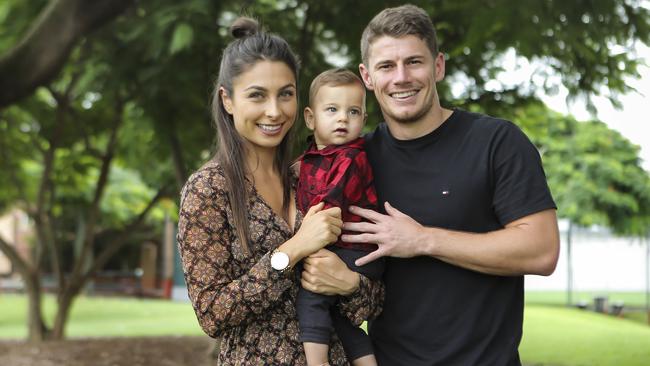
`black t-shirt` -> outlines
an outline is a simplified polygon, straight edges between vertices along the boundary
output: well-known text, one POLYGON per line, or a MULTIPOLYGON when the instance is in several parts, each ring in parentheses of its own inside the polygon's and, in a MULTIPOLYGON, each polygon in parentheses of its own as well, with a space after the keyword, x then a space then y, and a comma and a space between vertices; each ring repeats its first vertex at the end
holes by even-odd
MULTIPOLYGON (((429 134, 413 140, 398 140, 393 137, 384 123, 366 137, 366 151, 375 175, 375 183, 380 207, 386 201, 423 225, 461 231, 481 233, 497 230, 517 219, 555 206, 548 187, 538 151, 516 125, 511 122, 456 109, 441 126, 429 134)), ((451 265, 431 257, 417 257, 408 259, 388 258, 384 275, 386 297, 383 312, 369 327, 379 365, 520 365, 518 347, 522 334, 523 310, 523 276, 496 276, 483 274, 451 265)))

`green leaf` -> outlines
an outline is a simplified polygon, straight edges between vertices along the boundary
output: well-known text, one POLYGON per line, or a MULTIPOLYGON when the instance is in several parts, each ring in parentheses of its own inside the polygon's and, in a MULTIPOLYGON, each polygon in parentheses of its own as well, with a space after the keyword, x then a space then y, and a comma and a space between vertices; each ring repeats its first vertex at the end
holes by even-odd
POLYGON ((4 3, 0 3, 0 23, 3 23, 7 18, 11 9, 10 8, 10 4, 7 2, 2 2, 4 3))
POLYGON ((172 55, 190 47, 192 43, 193 39, 193 30, 191 26, 186 23, 181 23, 176 26, 174 31, 170 45, 169 51, 172 55))

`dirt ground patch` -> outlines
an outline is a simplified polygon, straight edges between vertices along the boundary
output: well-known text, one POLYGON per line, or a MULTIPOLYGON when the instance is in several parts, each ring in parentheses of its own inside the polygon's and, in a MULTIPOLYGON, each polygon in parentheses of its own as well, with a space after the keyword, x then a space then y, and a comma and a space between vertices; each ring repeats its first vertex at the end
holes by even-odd
POLYGON ((47 342, 35 345, 17 341, 0 341, 0 365, 5 366, 190 366, 210 366, 210 352, 214 344, 208 337, 140 337, 138 338, 113 338, 79 339, 63 341, 47 342))

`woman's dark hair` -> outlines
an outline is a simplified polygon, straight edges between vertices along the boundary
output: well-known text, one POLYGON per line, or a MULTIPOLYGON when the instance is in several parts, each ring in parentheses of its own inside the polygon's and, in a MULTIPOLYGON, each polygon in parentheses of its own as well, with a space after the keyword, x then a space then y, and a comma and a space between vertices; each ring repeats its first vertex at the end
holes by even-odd
MULTIPOLYGON (((248 212, 249 193, 245 186, 246 172, 244 140, 235 129, 233 117, 225 109, 219 90, 223 88, 229 96, 233 96, 233 80, 254 66, 257 62, 266 60, 283 62, 292 71, 297 83, 299 68, 299 62, 286 41, 280 37, 261 31, 258 22, 251 18, 240 17, 229 27, 234 39, 223 51, 218 77, 216 81, 212 101, 212 112, 217 131, 218 144, 215 159, 224 170, 227 192, 234 218, 234 224, 238 239, 245 255, 250 253, 249 243, 250 239, 248 212)), ((277 147, 274 164, 280 175, 283 187, 283 216, 288 220, 291 187, 290 152, 293 127, 277 147)))

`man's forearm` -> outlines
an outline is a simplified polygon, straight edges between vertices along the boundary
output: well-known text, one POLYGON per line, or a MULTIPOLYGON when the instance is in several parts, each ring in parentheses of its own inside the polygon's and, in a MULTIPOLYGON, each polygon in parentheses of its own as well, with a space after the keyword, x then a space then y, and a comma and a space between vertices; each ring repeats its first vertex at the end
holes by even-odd
POLYGON ((549 275, 554 271, 557 261, 559 250, 559 234, 554 210, 547 210, 523 218, 510 223, 503 229, 486 233, 472 233, 452 231, 436 228, 422 228, 420 243, 424 255, 428 255, 457 266, 483 273, 502 276, 528 274, 549 275))

